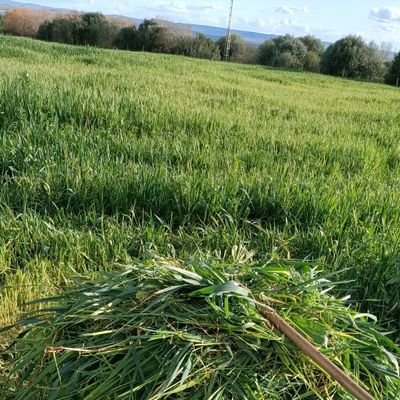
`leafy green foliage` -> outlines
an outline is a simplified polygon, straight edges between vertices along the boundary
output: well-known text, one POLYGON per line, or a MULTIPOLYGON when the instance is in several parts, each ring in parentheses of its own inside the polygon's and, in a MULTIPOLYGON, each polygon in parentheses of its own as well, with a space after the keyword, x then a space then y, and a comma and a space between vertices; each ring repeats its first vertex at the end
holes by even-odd
POLYGON ((369 45, 360 37, 351 35, 339 40, 327 48, 322 59, 321 67, 322 72, 327 74, 345 77, 379 81, 383 81, 385 69, 383 60, 379 53, 378 49, 374 45, 369 45))
POLYGON ((301 40, 297 39, 290 35, 283 36, 268 40, 258 48, 258 60, 261 64, 274 67, 279 67, 295 69, 299 70, 303 69, 306 55, 308 50, 301 40))
POLYGON ((215 42, 205 36, 201 34, 197 34, 192 36, 181 37, 178 41, 173 53, 191 57, 204 59, 215 60, 219 60, 220 58, 219 48, 215 42))
POLYGON ((145 19, 143 23, 139 26, 138 30, 141 36, 142 44, 142 49, 146 51, 168 53, 170 50, 170 45, 168 36, 168 32, 166 28, 160 25, 154 20, 149 20, 145 19))
POLYGON ((312 51, 308 51, 306 55, 304 61, 304 70, 312 72, 320 72, 320 68, 321 58, 318 54, 312 51))
POLYGON ((395 85, 398 83, 400 86, 400 51, 396 56, 392 62, 389 67, 388 73, 385 79, 386 82, 390 84, 395 85))
POLYGON ((78 44, 81 44, 105 48, 109 48, 113 46, 114 41, 117 34, 118 28, 107 20, 102 14, 98 13, 86 13, 82 15, 81 19, 78 24, 78 30, 77 34, 79 38, 78 44))
POLYGON ((16 400, 49 398, 60 399, 160 399, 175 398, 206 399, 282 399, 348 399, 347 395, 269 325, 259 312, 256 300, 261 298, 273 305, 299 330, 313 341, 342 368, 369 388, 373 395, 394 399, 400 388, 397 359, 398 348, 368 321, 369 315, 358 315, 330 296, 323 294, 332 284, 315 275, 315 270, 305 264, 287 266, 283 264, 219 265, 192 262, 183 266, 178 262, 160 259, 151 263, 135 265, 89 282, 83 282, 75 289, 57 298, 44 300, 52 306, 20 321, 26 329, 13 344, 13 363, 10 374, 19 376, 16 400))
POLYGON ((155 20, 145 20, 139 27, 137 31, 135 27, 129 27, 121 29, 115 42, 116 47, 120 49, 131 50, 143 50, 153 52, 177 54, 191 57, 215 60, 219 59, 219 52, 217 44, 213 41, 205 36, 200 34, 193 35, 191 32, 187 32, 183 30, 174 30, 171 25, 165 25, 155 20))
POLYGON ((39 40, 51 41, 68 44, 73 44, 78 43, 79 39, 77 36, 76 30, 74 26, 74 22, 72 20, 65 18, 61 18, 51 21, 45 21, 39 28, 37 36, 39 40))
POLYGON ((58 18, 51 21, 45 21, 39 28, 37 37, 42 40, 51 41, 69 44, 82 45, 87 45, 105 48, 111 48, 115 42, 118 30, 117 26, 106 19, 106 17, 99 13, 86 13, 82 15, 58 18))
POLYGON ((319 72, 320 70, 321 57, 325 50, 325 47, 321 40, 311 35, 307 35, 298 39, 307 47, 307 52, 304 61, 304 70, 314 72, 319 72))
POLYGON ((135 51, 136 50, 140 50, 142 46, 142 42, 140 34, 134 25, 129 27, 125 27, 120 30, 117 36, 115 41, 115 45, 118 49, 135 51))
MULTIPOLYGON (((230 50, 229 54, 228 59, 232 61, 238 61, 243 59, 246 50, 246 46, 243 39, 239 35, 235 34, 231 34, 231 41, 230 50)), ((226 42, 226 35, 217 40, 217 44, 219 47, 221 60, 225 58, 226 42)))
POLYGON ((311 35, 305 35, 307 36, 297 38, 306 46, 308 52, 316 53, 319 57, 320 56, 324 53, 325 49, 325 47, 321 40, 311 35))

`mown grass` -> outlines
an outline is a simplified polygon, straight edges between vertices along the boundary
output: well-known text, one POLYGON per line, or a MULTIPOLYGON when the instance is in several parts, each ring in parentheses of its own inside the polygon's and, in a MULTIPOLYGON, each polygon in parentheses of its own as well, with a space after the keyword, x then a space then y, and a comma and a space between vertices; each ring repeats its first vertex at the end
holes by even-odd
POLYGON ((256 400, 265 399, 286 400, 293 399, 348 400, 350 396, 315 366, 262 317, 259 300, 271 305, 353 378, 366 388, 377 399, 397 399, 400 392, 397 357, 400 352, 397 346, 368 321, 372 316, 356 312, 326 293, 334 285, 306 263, 249 263, 222 264, 159 259, 130 266, 80 284, 60 297, 42 301, 44 308, 22 321, 23 330, 9 352, 12 359, 10 374, 16 382, 15 400, 44 399, 88 400, 96 399, 151 400, 161 399, 256 400))
POLYGON ((260 67, 227 64, 145 53, 125 53, 42 43, 25 39, 0 36, 0 282, 0 325, 11 323, 24 302, 56 292, 74 276, 112 269, 112 265, 157 256, 178 258, 205 257, 230 262, 247 253, 252 260, 281 259, 315 259, 329 271, 346 269, 337 279, 353 281, 339 289, 350 294, 360 310, 373 312, 398 335, 400 316, 400 199, 399 90, 386 86, 348 81, 311 74, 271 70, 260 67))

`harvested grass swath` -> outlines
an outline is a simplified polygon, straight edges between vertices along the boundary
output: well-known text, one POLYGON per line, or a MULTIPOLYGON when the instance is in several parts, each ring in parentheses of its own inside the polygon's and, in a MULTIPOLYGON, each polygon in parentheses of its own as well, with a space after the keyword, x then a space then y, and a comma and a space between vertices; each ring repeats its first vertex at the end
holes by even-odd
POLYGON ((348 393, 352 395, 358 400, 374 400, 370 393, 360 385, 352 379, 349 375, 344 372, 325 356, 313 345, 293 328, 282 318, 277 314, 275 310, 269 307, 265 306, 261 303, 260 307, 262 315, 266 317, 270 323, 290 340, 306 355, 313 361, 331 378, 332 378, 342 386, 348 393))
POLYGON ((369 390, 378 399, 397 399, 400 392, 398 364, 399 349, 378 328, 370 315, 360 315, 326 292, 334 285, 325 278, 318 277, 317 270, 304 263, 270 263, 245 266, 209 264, 200 262, 182 263, 170 260, 158 260, 147 263, 124 267, 119 272, 100 276, 97 281, 79 282, 76 287, 60 297, 41 301, 47 308, 19 322, 26 328, 9 350, 14 359, 9 377, 19 380, 15 398, 20 400, 41 399, 139 399, 352 399, 339 386, 325 375, 268 323, 259 311, 253 299, 261 296, 271 305, 294 327, 320 348, 322 352, 369 390))

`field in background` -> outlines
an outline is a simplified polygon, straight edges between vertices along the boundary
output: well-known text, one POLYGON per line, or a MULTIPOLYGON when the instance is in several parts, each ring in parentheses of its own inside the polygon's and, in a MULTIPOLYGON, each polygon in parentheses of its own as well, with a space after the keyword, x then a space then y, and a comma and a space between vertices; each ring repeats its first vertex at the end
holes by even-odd
POLYGON ((56 292, 60 286, 77 275, 90 275, 94 271, 111 269, 113 264, 158 256, 184 258, 197 256, 233 262, 245 259, 312 259, 322 269, 341 272, 332 279, 349 281, 340 288, 361 304, 363 310, 371 310, 399 330, 400 274, 399 242, 400 234, 400 116, 398 110, 400 92, 392 87, 347 81, 318 75, 270 70, 260 67, 218 63, 145 53, 126 53, 50 44, 24 39, 0 36, 0 280, 0 326, 12 322, 21 303, 56 292))

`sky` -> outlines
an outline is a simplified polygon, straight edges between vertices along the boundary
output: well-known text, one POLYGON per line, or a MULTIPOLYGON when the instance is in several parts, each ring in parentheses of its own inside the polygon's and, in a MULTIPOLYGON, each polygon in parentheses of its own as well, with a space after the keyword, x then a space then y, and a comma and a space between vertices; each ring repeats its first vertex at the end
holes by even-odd
MULTIPOLYGON (((310 0, 277 0, 273 1, 263 0, 234 0, 233 28, 270 34, 292 34, 297 36, 312 34, 326 41, 334 41, 348 34, 359 34, 368 41, 373 40, 378 43, 385 42, 391 43, 395 50, 400 50, 400 0, 386 0, 385 2, 373 0, 340 0, 332 1, 310 0)), ((59 7, 83 11, 100 11, 106 14, 116 14, 139 18, 149 18, 156 17, 178 22, 225 27, 230 4, 230 0, 114 0, 25 0, 27 2, 55 7, 59 7)))

